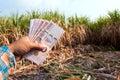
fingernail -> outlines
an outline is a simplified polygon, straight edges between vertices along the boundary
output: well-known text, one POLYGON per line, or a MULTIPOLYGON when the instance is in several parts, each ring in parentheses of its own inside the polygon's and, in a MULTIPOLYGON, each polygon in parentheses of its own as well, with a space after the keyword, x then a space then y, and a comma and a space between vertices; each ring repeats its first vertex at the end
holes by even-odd
POLYGON ((46 52, 47 50, 46 46, 45 48, 42 49, 42 52, 46 52))

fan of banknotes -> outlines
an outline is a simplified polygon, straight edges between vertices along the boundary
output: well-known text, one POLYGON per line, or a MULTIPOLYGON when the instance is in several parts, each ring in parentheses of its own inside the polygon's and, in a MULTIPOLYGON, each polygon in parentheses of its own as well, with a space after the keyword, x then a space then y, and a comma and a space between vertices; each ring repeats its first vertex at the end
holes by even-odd
POLYGON ((42 63, 46 60, 47 54, 51 49, 57 42, 63 34, 65 31, 60 27, 53 22, 51 20, 50 22, 46 20, 40 19, 32 19, 30 22, 30 27, 28 37, 29 35, 29 39, 35 42, 43 45, 47 47, 47 51, 43 52, 39 51, 35 50, 37 51, 32 51, 24 56, 25 58, 39 65, 42 64, 44 64, 42 63))

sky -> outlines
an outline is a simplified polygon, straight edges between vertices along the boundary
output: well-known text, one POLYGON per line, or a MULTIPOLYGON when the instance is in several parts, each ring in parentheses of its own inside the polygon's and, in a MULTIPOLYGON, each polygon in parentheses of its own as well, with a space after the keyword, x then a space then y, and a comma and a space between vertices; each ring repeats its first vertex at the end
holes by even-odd
POLYGON ((0 0, 0 16, 8 16, 12 14, 13 13, 14 13, 18 12, 19 14, 24 13, 26 13, 28 11, 35 10, 39 10, 40 12, 50 10, 54 10, 52 11, 56 10, 60 12, 60 13, 64 13, 67 17, 77 14, 79 16, 86 16, 90 18, 91 19, 95 19, 101 16, 103 16, 107 15, 108 11, 112 11, 116 9, 120 10, 120 0, 0 0))

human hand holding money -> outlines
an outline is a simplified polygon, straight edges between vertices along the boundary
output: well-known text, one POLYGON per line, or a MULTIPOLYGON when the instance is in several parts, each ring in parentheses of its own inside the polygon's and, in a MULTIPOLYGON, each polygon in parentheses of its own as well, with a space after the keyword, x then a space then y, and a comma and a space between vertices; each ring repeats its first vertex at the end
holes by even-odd
POLYGON ((29 35, 28 33, 28 35, 30 40, 36 43, 38 43, 45 46, 46 48, 47 46, 47 50, 44 52, 36 50, 32 51, 26 55, 24 57, 29 60, 34 62, 35 63, 39 65, 39 64, 43 64, 43 63, 46 59, 47 54, 51 49, 57 42, 60 38, 64 32, 64 30, 57 25, 51 21, 50 22, 46 20, 40 19, 32 19, 30 23, 29 35))

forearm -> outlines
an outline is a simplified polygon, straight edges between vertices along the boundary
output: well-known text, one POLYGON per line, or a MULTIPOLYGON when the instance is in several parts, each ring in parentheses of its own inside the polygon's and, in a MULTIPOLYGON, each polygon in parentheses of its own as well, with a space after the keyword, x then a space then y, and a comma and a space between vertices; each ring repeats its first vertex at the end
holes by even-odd
POLYGON ((7 46, 13 54, 17 57, 23 56, 20 54, 25 52, 22 51, 25 51, 23 50, 27 48, 24 48, 24 45, 23 47, 20 45, 24 43, 18 43, 20 42, 16 41, 12 43, 7 46))

